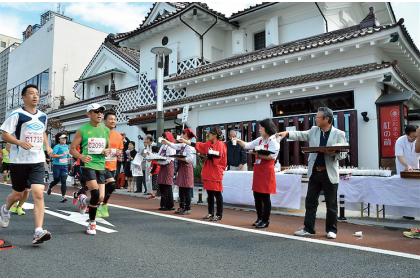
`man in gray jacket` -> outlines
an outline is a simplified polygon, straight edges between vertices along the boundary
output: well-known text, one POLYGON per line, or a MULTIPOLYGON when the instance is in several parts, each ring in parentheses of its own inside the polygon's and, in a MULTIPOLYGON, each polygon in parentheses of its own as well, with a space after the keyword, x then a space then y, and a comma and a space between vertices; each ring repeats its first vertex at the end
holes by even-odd
MULTIPOLYGON (((327 210, 326 221, 326 228, 327 238, 332 239, 336 239, 337 229, 337 192, 339 180, 339 160, 346 158, 347 154, 343 153, 325 152, 327 153, 310 153, 308 160, 308 175, 309 179, 308 188, 305 204, 306 210, 304 224, 304 228, 295 232, 296 236, 310 236, 315 234, 315 221, 320 193, 323 189, 325 197, 327 210)), ((310 147, 330 146, 339 145, 347 145, 344 132, 332 126, 333 114, 332 110, 326 107, 319 107, 316 117, 316 122, 317 126, 313 126, 310 130, 304 131, 285 131, 278 134, 282 137, 287 137, 292 140, 303 141, 308 141, 310 147)))

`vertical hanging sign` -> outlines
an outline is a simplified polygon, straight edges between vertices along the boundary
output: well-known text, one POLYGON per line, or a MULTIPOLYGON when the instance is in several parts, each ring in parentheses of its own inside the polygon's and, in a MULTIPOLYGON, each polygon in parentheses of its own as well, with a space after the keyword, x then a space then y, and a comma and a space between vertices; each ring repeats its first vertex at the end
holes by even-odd
POLYGON ((380 130, 381 152, 381 157, 395 157, 395 144, 396 140, 400 137, 401 127, 401 114, 399 105, 391 105, 385 106, 380 107, 380 130))

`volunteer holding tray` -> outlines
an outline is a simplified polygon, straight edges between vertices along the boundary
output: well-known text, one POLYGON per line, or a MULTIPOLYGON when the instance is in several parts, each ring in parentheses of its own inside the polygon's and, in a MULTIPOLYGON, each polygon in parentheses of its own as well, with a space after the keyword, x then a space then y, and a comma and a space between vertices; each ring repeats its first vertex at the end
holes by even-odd
MULTIPOLYGON (((345 159, 347 155, 345 152, 339 152, 332 150, 324 150, 324 152, 316 152, 310 153, 308 160, 308 175, 309 179, 308 188, 305 205, 306 210, 304 222, 304 228, 295 232, 296 236, 311 236, 315 234, 315 224, 316 214, 320 192, 323 190, 325 197, 327 210, 326 219, 326 237, 330 239, 335 239, 337 232, 337 192, 339 180, 339 160, 345 159)), ((300 141, 308 141, 310 147, 315 147, 336 146, 340 145, 344 146, 348 145, 345 137, 345 133, 332 125, 333 119, 333 111, 326 107, 320 107, 315 118, 317 125, 306 131, 289 131, 280 132, 278 135, 282 137, 289 137, 289 139, 300 141)))
POLYGON ((259 122, 259 132, 261 136, 251 142, 248 143, 236 138, 231 140, 236 142, 245 149, 255 151, 251 152, 255 155, 255 159, 252 189, 253 191, 255 202, 255 206, 257 213, 257 219, 253 225, 257 228, 265 228, 269 226, 269 220, 271 212, 271 200, 270 195, 276 193, 276 181, 274 165, 280 149, 280 145, 276 137, 277 127, 270 119, 265 119, 259 122))
POLYGON ((172 189, 174 173, 174 163, 173 159, 168 157, 176 154, 176 150, 162 142, 166 140, 171 143, 174 143, 175 141, 174 137, 171 132, 166 131, 162 135, 157 142, 162 143, 159 151, 159 155, 163 157, 167 157, 167 160, 158 160, 158 164, 160 165, 160 171, 158 175, 157 182, 159 186, 161 193, 161 197, 160 206, 159 210, 165 211, 169 211, 174 210, 173 189, 172 189))
MULTIPOLYGON (((185 144, 186 143, 175 144, 163 138, 162 143, 169 146, 177 151, 176 155, 170 156, 177 159, 178 165, 177 173, 175 181, 175 185, 179 186, 179 208, 174 212, 177 214, 186 215, 191 213, 191 198, 190 191, 194 186, 194 174, 193 163, 195 160, 195 153, 196 153, 194 148, 185 144)), ((182 131, 182 136, 178 136, 177 139, 180 143, 181 138, 186 140, 190 140, 197 137, 190 128, 187 128, 182 131)))
POLYGON ((207 135, 209 140, 205 142, 190 143, 192 142, 182 138, 177 141, 193 146, 197 151, 199 153, 207 156, 201 174, 203 186, 206 190, 208 195, 208 215, 203 218, 212 221, 218 221, 222 219, 223 211, 223 198, 222 194, 223 188, 222 179, 223 181, 223 175, 227 165, 227 149, 225 143, 221 141, 222 137, 222 132, 219 127, 216 126, 211 128, 207 135), (214 217, 214 201, 216 197, 217 211, 214 217))

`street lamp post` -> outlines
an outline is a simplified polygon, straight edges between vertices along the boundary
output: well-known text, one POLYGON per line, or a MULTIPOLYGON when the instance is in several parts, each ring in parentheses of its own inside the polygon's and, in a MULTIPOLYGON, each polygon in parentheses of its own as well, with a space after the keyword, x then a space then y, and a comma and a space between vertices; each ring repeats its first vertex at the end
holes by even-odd
POLYGON ((156 115, 157 129, 156 133, 157 137, 156 138, 161 136, 163 132, 164 128, 164 124, 163 101, 163 83, 164 73, 165 57, 173 52, 171 49, 164 47, 155 47, 150 51, 156 55, 157 65, 156 77, 157 83, 156 87, 157 97, 157 110, 156 115))

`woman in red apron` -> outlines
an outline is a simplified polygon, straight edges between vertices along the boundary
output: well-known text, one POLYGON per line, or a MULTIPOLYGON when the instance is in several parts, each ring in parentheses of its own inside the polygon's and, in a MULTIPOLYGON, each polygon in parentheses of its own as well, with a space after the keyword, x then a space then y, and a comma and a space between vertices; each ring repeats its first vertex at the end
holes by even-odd
MULTIPOLYGON (((168 158, 167 160, 163 161, 158 161, 160 166, 160 170, 158 174, 157 182, 161 193, 161 197, 160 206, 159 210, 163 211, 167 211, 174 210, 173 190, 172 189, 174 173, 174 162, 172 158, 168 158)), ((168 157, 175 154, 177 152, 172 148, 164 143, 159 150, 159 155, 166 157, 168 157)), ((162 135, 163 138, 172 143, 176 142, 171 132, 164 132, 162 135)))
POLYGON ((181 139, 180 141, 188 145, 192 145, 199 154, 206 155, 206 159, 201 174, 203 186, 206 189, 208 197, 208 214, 203 218, 212 221, 218 221, 222 219, 223 211, 223 197, 222 195, 223 187, 222 183, 223 175, 227 165, 227 152, 225 143, 221 141, 222 137, 222 132, 219 127, 214 127, 207 133, 208 141, 204 142, 191 143, 189 140, 181 139), (214 206, 215 198, 217 206, 216 215, 214 215, 214 206))
POLYGON ((259 132, 261 136, 253 141, 248 143, 241 140, 237 139, 237 143, 247 150, 254 150, 255 159, 252 190, 254 195, 255 205, 257 215, 257 219, 253 225, 257 228, 265 228, 269 226, 269 220, 271 212, 271 202, 270 195, 276 193, 276 182, 274 166, 280 147, 280 145, 276 138, 277 129, 274 123, 269 119, 264 119, 259 124, 259 132), (267 155, 267 152, 257 152, 262 150, 272 152, 267 155))
MULTIPOLYGON (((175 181, 175 185, 179 186, 179 208, 174 212, 177 214, 186 215, 191 213, 191 190, 194 186, 194 173, 193 164, 195 160, 195 156, 196 152, 194 148, 183 143, 178 144, 174 144, 166 140, 163 140, 162 143, 166 144, 177 151, 177 154, 184 157, 177 158, 177 173, 175 181)), ((189 127, 183 130, 181 137, 186 140, 190 140, 197 137, 189 127)), ((180 139, 177 140, 180 142, 180 139)))

